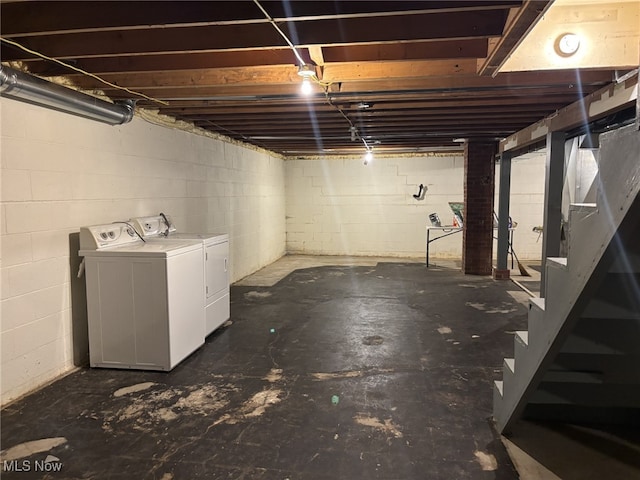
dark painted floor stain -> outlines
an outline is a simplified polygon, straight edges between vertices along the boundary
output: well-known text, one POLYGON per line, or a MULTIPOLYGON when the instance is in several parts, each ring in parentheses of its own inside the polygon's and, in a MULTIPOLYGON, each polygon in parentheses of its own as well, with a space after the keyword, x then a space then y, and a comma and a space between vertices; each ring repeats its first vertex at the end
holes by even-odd
POLYGON ((208 338, 205 345, 170 373, 96 369, 83 369, 2 410, 2 457, 29 463, 30 471, 3 472, 2 479, 242 479, 316 480, 357 479, 411 480, 514 479, 518 477, 490 422, 493 380, 499 377, 502 360, 512 350, 512 332, 526 325, 526 311, 505 292, 505 284, 446 270, 427 270, 423 265, 385 263, 374 267, 321 267, 294 272, 272 288, 232 287, 231 322, 208 338), (34 470, 37 461, 62 464, 59 472, 34 470), (482 288, 463 288, 470 282, 482 288))

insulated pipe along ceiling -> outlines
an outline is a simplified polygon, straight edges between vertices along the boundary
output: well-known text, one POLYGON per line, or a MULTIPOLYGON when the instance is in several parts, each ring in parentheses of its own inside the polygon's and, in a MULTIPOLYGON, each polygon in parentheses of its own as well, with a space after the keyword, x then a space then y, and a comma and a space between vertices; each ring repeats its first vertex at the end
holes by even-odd
POLYGON ((134 102, 130 101, 120 104, 115 104, 47 81, 39 78, 2 65, 0 69, 0 95, 5 97, 72 114, 112 125, 118 125, 130 122, 133 118, 134 108, 134 102))

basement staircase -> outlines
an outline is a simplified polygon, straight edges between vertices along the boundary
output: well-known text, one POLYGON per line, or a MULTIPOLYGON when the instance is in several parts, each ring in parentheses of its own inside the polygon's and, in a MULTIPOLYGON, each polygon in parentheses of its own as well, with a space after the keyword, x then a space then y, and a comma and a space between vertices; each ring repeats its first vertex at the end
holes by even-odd
POLYGON ((495 381, 493 413, 499 433, 508 433, 519 418, 580 423, 619 423, 640 425, 640 194, 640 132, 634 124, 602 135, 597 203, 571 205, 568 226, 568 252, 566 258, 547 258, 545 268, 546 298, 531 298, 528 315, 528 330, 516 332, 514 340, 514 357, 504 359, 502 381, 495 381))

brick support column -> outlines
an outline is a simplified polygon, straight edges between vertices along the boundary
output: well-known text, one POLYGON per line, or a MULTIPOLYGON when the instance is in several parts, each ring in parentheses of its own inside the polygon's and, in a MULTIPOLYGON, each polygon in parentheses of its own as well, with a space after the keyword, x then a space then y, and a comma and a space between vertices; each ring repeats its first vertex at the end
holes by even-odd
POLYGON ((464 211, 462 265, 463 274, 492 275, 493 243, 493 222, 494 200, 495 166, 494 158, 497 146, 495 142, 470 140, 465 144, 464 183, 464 211))

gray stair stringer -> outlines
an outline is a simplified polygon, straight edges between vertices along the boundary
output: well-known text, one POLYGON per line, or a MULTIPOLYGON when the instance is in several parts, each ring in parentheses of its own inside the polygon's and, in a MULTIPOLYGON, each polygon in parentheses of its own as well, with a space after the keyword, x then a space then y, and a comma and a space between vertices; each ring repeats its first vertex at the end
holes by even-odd
MULTIPOLYGON (((530 323, 543 323, 544 328, 535 328, 532 336, 526 335, 526 344, 523 345, 523 335, 517 334, 514 340, 514 371, 509 381, 494 385, 494 417, 498 431, 505 434, 521 415, 530 399, 537 389, 597 288, 616 260, 615 250, 617 241, 611 242, 626 214, 637 201, 640 184, 640 162, 637 157, 640 150, 640 132, 630 126, 601 135, 601 166, 598 178, 597 206, 581 204, 572 206, 568 237, 568 259, 547 259, 547 297, 544 302, 538 302, 529 309, 530 323)), ((633 211, 637 212, 640 208, 636 205, 633 211)))

